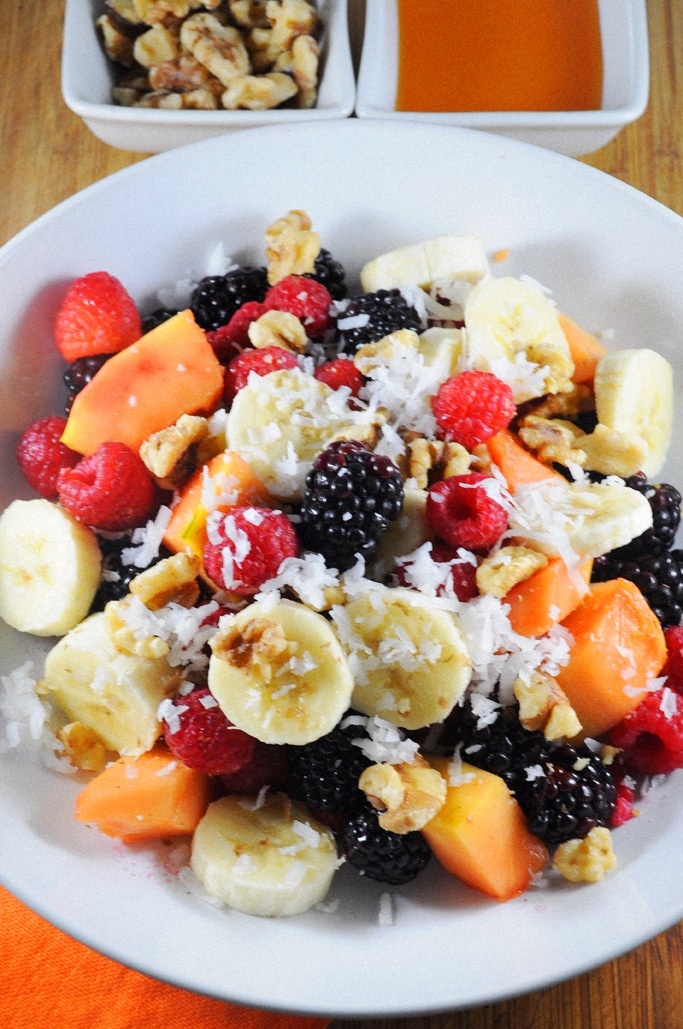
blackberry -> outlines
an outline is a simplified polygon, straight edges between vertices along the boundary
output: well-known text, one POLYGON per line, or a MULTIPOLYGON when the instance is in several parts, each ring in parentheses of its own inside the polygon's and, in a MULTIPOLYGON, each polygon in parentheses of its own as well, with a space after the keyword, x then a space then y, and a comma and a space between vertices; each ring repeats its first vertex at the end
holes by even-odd
POLYGON ((542 732, 526 730, 516 717, 507 717, 502 713, 489 725, 480 725, 469 703, 458 711, 456 730, 463 745, 461 753, 467 762, 502 777, 520 805, 531 831, 551 847, 567 840, 586 836, 593 827, 609 824, 616 803, 616 786, 610 769, 586 745, 574 746, 546 740, 542 732))
POLYGON ((348 354, 353 354, 363 345, 378 340, 395 331, 402 329, 421 330, 422 324, 417 310, 409 304, 398 289, 392 289, 363 294, 352 298, 342 313, 338 316, 340 337, 342 350, 348 354), (350 319, 358 319, 364 323, 344 329, 344 323, 350 319))
POLYGON ((653 525, 643 534, 612 553, 623 559, 649 555, 667 550, 673 545, 680 522, 682 499, 680 492, 673 485, 666 483, 657 484, 649 482, 644 474, 639 473, 624 480, 627 486, 643 494, 648 500, 652 509, 653 525))
POLYGON ((155 309, 142 319, 142 329, 143 335, 155 328, 178 313, 176 310, 161 307, 155 309))
POLYGON ((332 731, 319 739, 300 747, 290 747, 288 756, 291 791, 311 808, 327 813, 352 811, 366 799, 358 785, 359 776, 372 762, 352 740, 367 735, 362 727, 356 724, 344 725, 344 718, 332 731))
POLYGON ((315 261, 313 272, 303 277, 315 279, 326 287, 333 300, 342 300, 347 296, 348 292, 345 279, 345 270, 341 263, 334 259, 330 252, 322 247, 315 261))
POLYGON ((411 881, 425 868, 431 858, 431 851, 422 833, 414 831, 402 835, 381 828, 378 819, 378 813, 367 803, 351 816, 344 825, 341 832, 341 846, 347 861, 363 875, 371 879, 391 885, 402 885, 411 881))
POLYGON ((596 583, 622 577, 635 583, 638 587, 664 628, 674 625, 678 625, 683 617, 683 551, 677 550, 630 558, 628 554, 624 557, 619 556, 622 549, 594 558, 591 580, 596 583))
MULTIPOLYGON (((134 565, 124 564, 122 558, 123 550, 131 546, 131 535, 127 533, 115 538, 110 538, 102 535, 98 535, 98 542, 102 555, 102 569, 100 585, 91 606, 91 612, 102 611, 109 601, 123 599, 128 593, 131 580, 142 570, 134 565)), ((164 549, 159 555, 158 561, 171 553, 164 549)))
POLYGON ((63 380, 68 392, 64 413, 68 415, 75 397, 90 381, 112 355, 108 353, 106 354, 90 355, 78 358, 69 364, 63 375, 63 380))
POLYGON ((191 295, 190 306, 199 325, 207 331, 213 331, 228 323, 235 311, 245 303, 252 301, 263 302, 268 288, 266 268, 242 266, 229 271, 224 275, 203 277, 195 287, 191 295))
POLYGON ((343 571, 351 567, 359 554, 368 562, 374 557, 381 536, 402 509, 404 491, 400 471, 389 458, 373 453, 358 441, 335 441, 319 454, 306 479, 306 488, 300 514, 299 534, 304 547, 321 553, 329 565, 343 571))

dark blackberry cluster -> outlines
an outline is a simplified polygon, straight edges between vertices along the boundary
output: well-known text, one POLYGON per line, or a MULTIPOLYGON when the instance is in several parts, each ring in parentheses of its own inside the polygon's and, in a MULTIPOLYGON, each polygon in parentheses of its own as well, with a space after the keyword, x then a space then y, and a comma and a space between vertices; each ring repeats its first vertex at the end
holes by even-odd
MULTIPOLYGON (((131 546, 131 536, 129 532, 113 539, 102 535, 98 535, 98 542, 102 556, 101 581, 91 607, 91 612, 102 611, 108 602, 123 599, 128 593, 131 580, 140 573, 141 569, 132 565, 124 564, 122 558, 122 551, 131 546)), ((170 552, 162 548, 157 560, 170 555, 170 552)))
POLYGON ((402 329, 420 331, 422 325, 420 317, 416 309, 410 305, 398 289, 392 289, 363 294, 352 298, 338 318, 343 322, 348 319, 362 317, 365 323, 349 329, 339 328, 341 349, 346 354, 354 354, 361 346, 376 341, 393 332, 402 329))
POLYGON ((347 296, 346 273, 342 264, 333 258, 332 254, 322 247, 315 261, 313 272, 303 277, 315 279, 326 287, 333 300, 342 300, 347 296))
POLYGON ((362 875, 374 880, 392 885, 403 885, 413 880, 427 865, 431 856, 430 848, 421 832, 415 831, 404 834, 399 834, 386 830, 379 824, 377 811, 368 803, 356 811, 345 823, 341 832, 341 845, 347 861, 362 875))
POLYGON ((102 354, 85 356, 77 359, 69 365, 63 375, 63 380, 68 392, 64 410, 65 416, 69 413, 75 397, 90 381, 113 354, 102 354))
POLYGON ((644 533, 626 545, 596 558, 593 564, 592 581, 599 582, 621 577, 634 582, 641 591, 664 628, 679 624, 683 616, 683 550, 671 550, 680 524, 682 499, 680 493, 673 485, 666 483, 657 484, 649 483, 643 474, 637 474, 625 480, 627 486, 642 493, 649 501, 653 516, 653 525, 644 533))
POLYGON ((456 714, 455 734, 463 744, 461 752, 463 759, 471 764, 502 777, 522 808, 530 830, 551 848, 569 839, 583 838, 595 827, 609 824, 616 802, 616 786, 610 769, 585 745, 573 746, 546 740, 542 732, 525 730, 516 717, 509 717, 501 712, 491 724, 480 726, 470 704, 466 703, 456 714))
POLYGON ((263 302, 268 288, 266 268, 240 266, 223 275, 203 277, 195 287, 191 295, 190 307, 198 324, 207 331, 213 331, 228 323, 235 311, 244 304, 252 301, 263 302))
POLYGON ((160 307, 155 309, 142 319, 142 329, 143 335, 149 332, 178 313, 176 310, 160 307))
POLYGON ((372 763, 352 740, 368 736, 362 726, 354 723, 345 725, 343 720, 328 734, 303 746, 289 748, 288 756, 291 793, 310 807, 320 812, 331 813, 347 812, 356 809, 366 798, 357 785, 362 771, 372 763))
POLYGON ((335 441, 319 454, 306 479, 306 488, 300 514, 299 534, 303 546, 322 554, 328 564, 342 571, 351 567, 359 554, 368 562, 374 557, 380 538, 402 509, 404 493, 403 483, 399 470, 389 458, 375 454, 358 441, 335 441))

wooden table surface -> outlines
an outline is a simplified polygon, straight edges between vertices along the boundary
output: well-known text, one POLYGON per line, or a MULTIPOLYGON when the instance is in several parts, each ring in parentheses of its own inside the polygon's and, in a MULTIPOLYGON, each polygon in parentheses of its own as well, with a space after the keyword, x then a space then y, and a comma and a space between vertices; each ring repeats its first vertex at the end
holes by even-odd
MULTIPOLYGON (((113 149, 98 141, 66 107, 61 99, 59 73, 63 3, 52 0, 32 3, 28 0, 0 0, 0 28, 5 64, 0 101, 0 245, 41 214, 85 186, 147 156, 113 149)), ((514 1000, 467 1011, 427 1017, 334 1021, 331 1029, 561 1029, 683 1029, 683 922, 618 960, 568 982, 514 1000)), ((651 53, 651 90, 648 110, 639 121, 625 129, 610 145, 584 159, 589 164, 623 180, 683 215, 683 4, 679 0, 648 0, 651 53)))

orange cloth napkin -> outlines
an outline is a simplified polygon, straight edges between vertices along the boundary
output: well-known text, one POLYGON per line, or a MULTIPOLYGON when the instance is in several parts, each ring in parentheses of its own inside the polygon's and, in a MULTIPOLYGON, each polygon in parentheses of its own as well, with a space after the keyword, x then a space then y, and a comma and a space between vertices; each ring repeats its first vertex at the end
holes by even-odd
POLYGON ((146 1025, 162 1026, 166 1029, 326 1029, 330 1020, 268 1012, 237 1006, 189 992, 155 980, 119 964, 69 937, 49 924, 0 887, 0 1026, 4 1029, 136 1029, 146 1025))

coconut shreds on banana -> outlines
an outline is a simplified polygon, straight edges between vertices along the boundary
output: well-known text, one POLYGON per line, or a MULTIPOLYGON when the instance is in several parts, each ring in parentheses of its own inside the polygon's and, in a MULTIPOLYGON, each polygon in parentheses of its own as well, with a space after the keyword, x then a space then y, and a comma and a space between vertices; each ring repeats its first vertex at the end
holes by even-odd
MULTIPOLYGON (((97 535, 49 500, 13 501, 0 518, 0 617, 19 631, 58 639, 50 648, 36 693, 55 701, 66 720, 89 729, 113 753, 136 756, 152 748, 162 732, 163 711, 186 681, 204 675, 219 706, 234 725, 267 744, 300 746, 323 737, 349 716, 367 731, 358 744, 375 765, 410 767, 420 758, 408 732, 443 722, 469 690, 484 718, 492 682, 499 684, 502 705, 540 674, 550 678, 568 656, 566 634, 527 639, 512 632, 503 596, 494 589, 462 604, 449 584, 449 566, 433 559, 425 508, 430 480, 479 468, 498 475, 479 455, 438 439, 430 400, 443 380, 466 369, 490 370, 509 384, 518 404, 572 392, 573 360, 552 299, 533 280, 493 276, 481 241, 469 236, 443 236, 384 253, 364 266, 360 276, 363 290, 400 289, 424 316, 423 332, 401 330, 360 348, 353 361, 366 380, 362 403, 349 403, 348 391, 334 390, 311 375, 312 366, 250 377, 224 418, 226 445, 244 458, 264 483, 276 506, 299 503, 315 456, 334 439, 356 439, 399 462, 406 484, 403 512, 385 533, 372 566, 361 561, 341 574, 311 551, 286 561, 254 600, 236 602, 216 625, 206 618, 219 608, 216 600, 196 606, 193 590, 158 594, 147 603, 142 579, 125 600, 88 615, 102 574, 97 535), (404 586, 383 584, 400 558, 404 586)), ((225 796, 210 805, 193 836, 191 868, 209 896, 242 911, 265 916, 297 914, 324 900, 339 862, 333 832, 284 794, 265 792, 257 797, 225 796)), ((531 568, 558 554, 571 566, 624 545, 651 527, 653 517, 647 499, 618 480, 590 483, 577 469, 575 482, 551 481, 521 488, 512 497, 499 481, 496 496, 508 509, 508 528, 499 544, 501 562, 518 553, 537 557, 531 568)), ((667 361, 652 350, 609 351, 599 360, 593 391, 597 424, 594 433, 572 436, 572 453, 585 456, 586 467, 610 474, 609 442, 652 477, 662 469, 674 422, 672 372, 667 361)), ((159 520, 138 533, 137 562, 142 569, 156 558, 163 529, 159 520)), ((479 559, 465 551, 460 558, 476 566, 479 559)))

